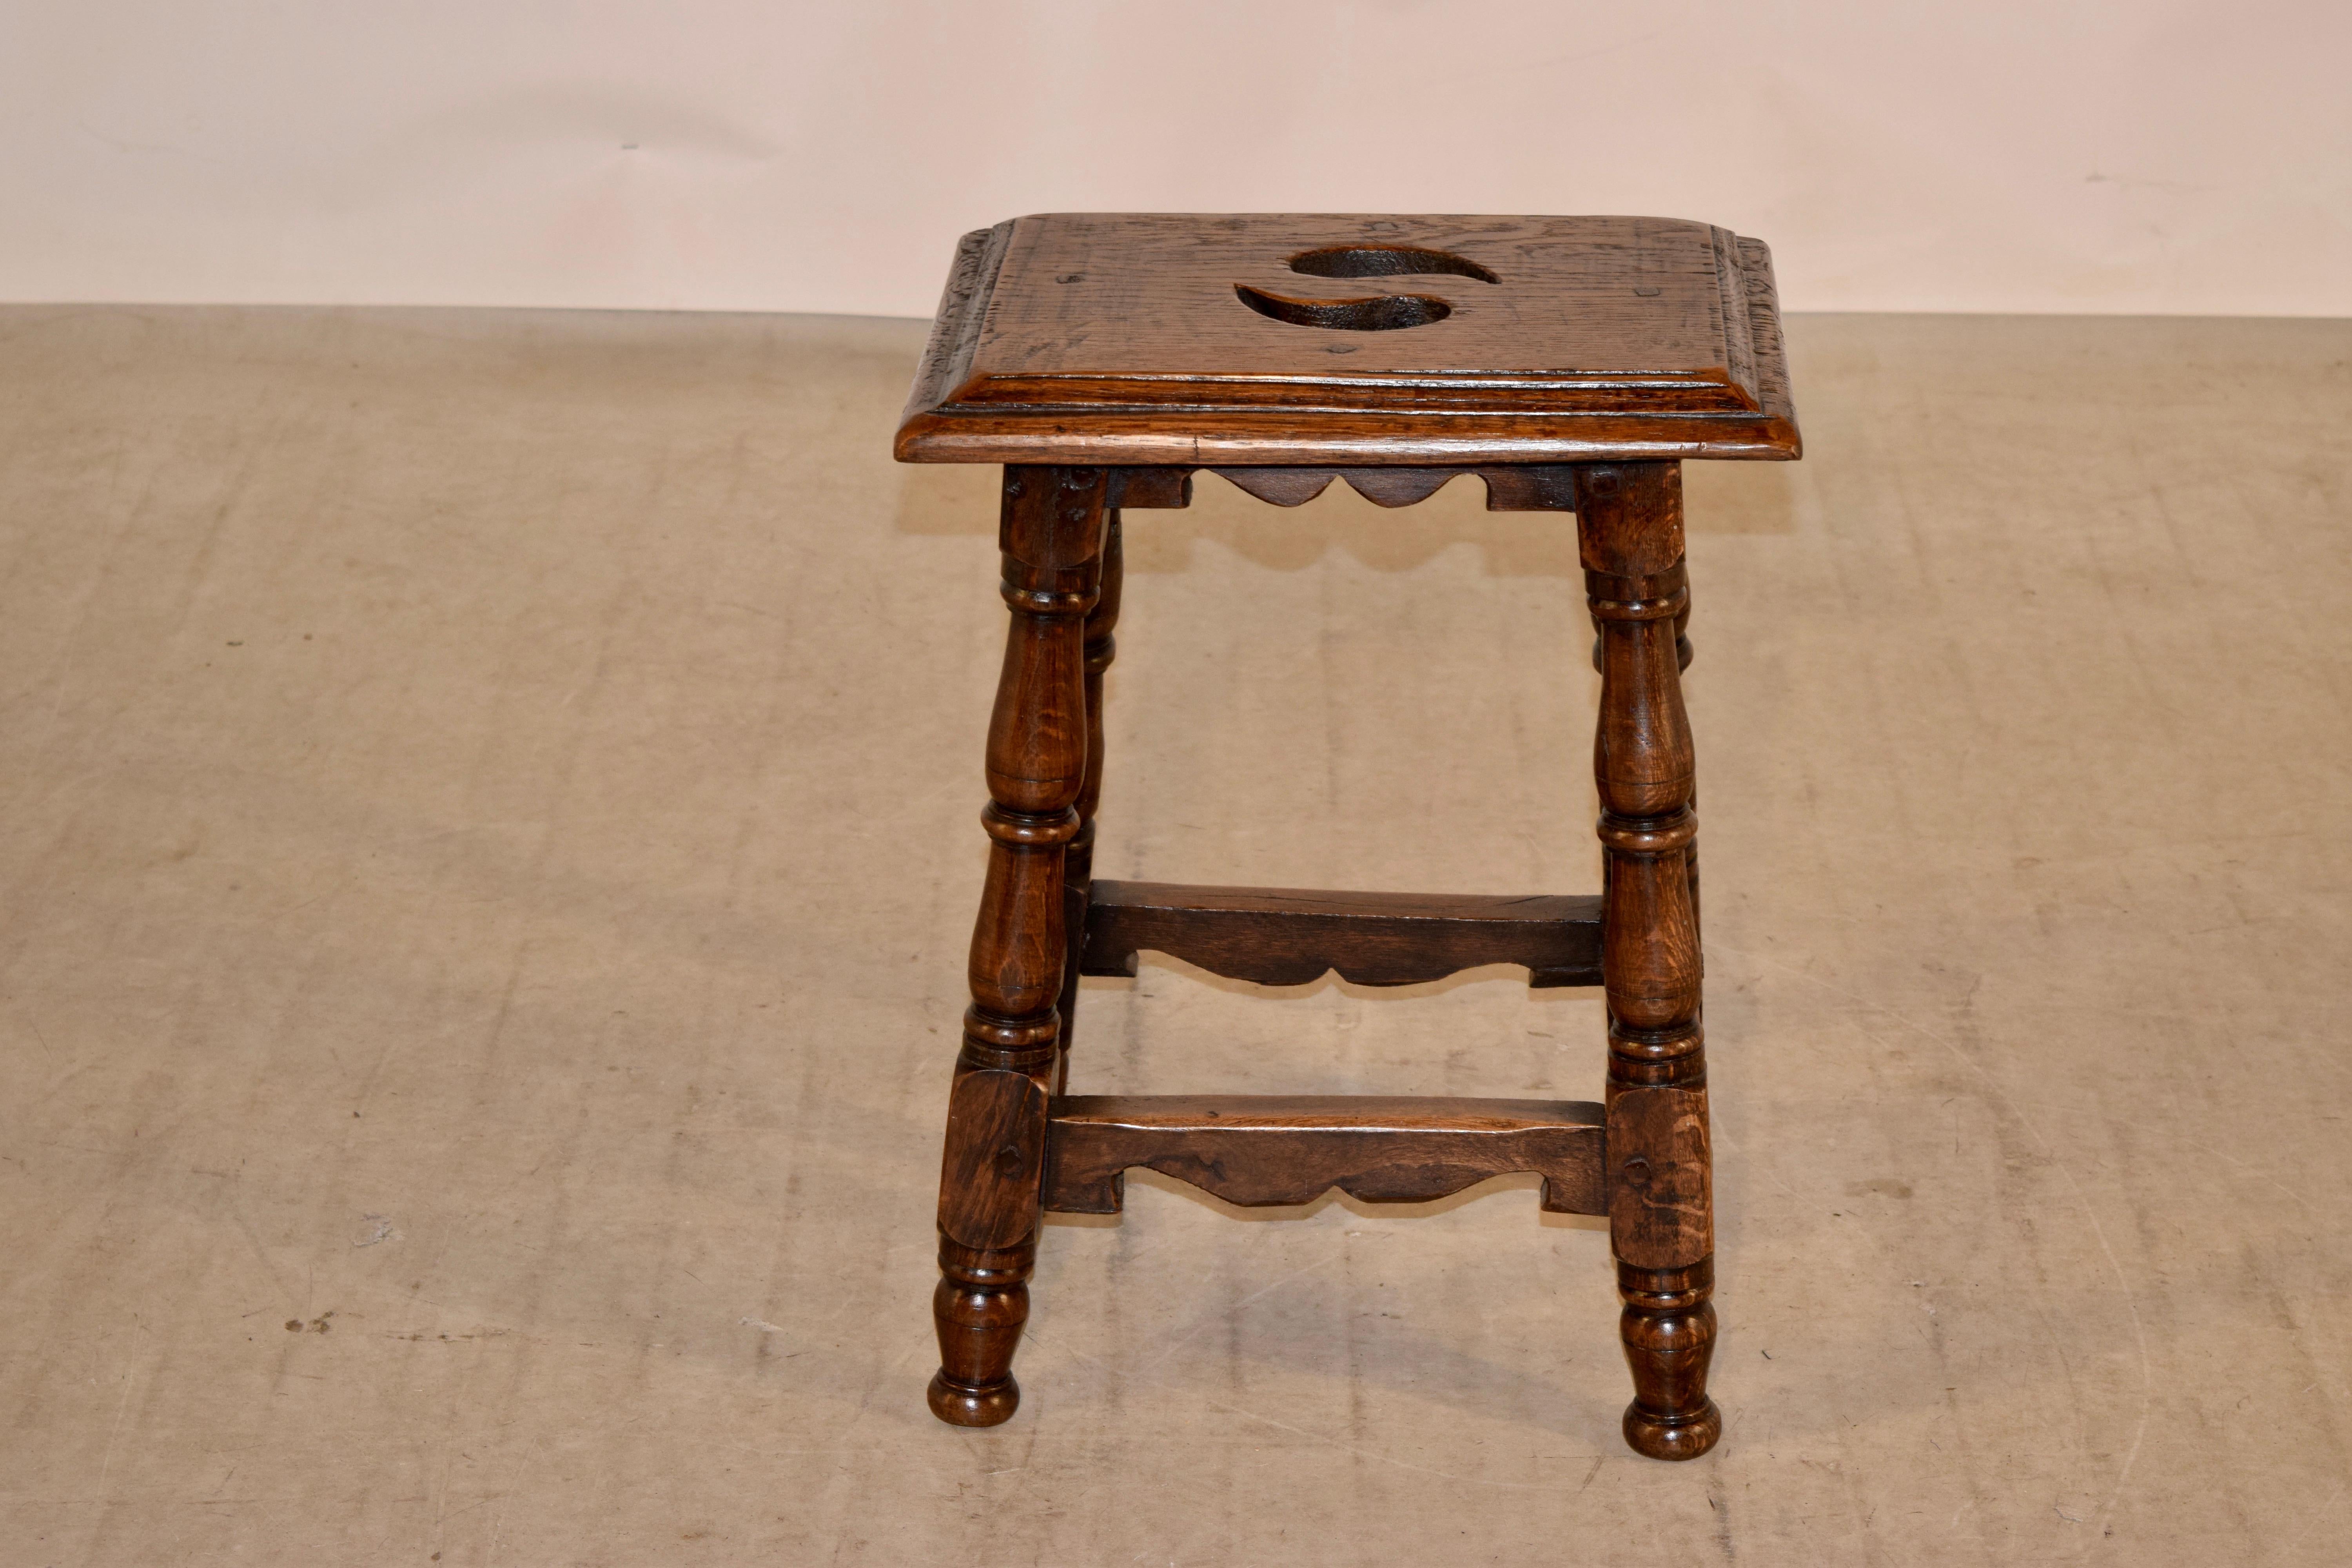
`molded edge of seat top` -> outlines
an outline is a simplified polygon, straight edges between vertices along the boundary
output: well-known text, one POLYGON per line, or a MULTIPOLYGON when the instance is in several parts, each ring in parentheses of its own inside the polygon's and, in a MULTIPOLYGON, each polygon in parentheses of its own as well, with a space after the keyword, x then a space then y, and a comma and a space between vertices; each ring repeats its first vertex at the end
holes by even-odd
POLYGON ((1794 458, 1802 450, 1790 393, 1769 249, 1710 225, 1638 217, 1395 217, 1357 215, 1055 215, 1020 218, 963 237, 897 439, 900 461, 1214 466, 1546 463, 1706 458, 1794 458))

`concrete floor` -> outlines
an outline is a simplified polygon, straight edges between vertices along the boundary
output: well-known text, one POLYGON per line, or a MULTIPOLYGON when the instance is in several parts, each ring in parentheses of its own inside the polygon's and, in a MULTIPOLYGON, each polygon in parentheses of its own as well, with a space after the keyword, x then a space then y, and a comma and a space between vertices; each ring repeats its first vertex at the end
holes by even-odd
MULTIPOLYGON (((1404 1212, 1329 1198, 1272 1221, 1141 1174, 1122 1220, 1051 1226, 1011 1425, 959 1433, 926 1414, 937 1146, 980 867, 980 746, 1000 641, 991 471, 895 468, 887 445, 924 330, 916 321, 578 314, 11 308, 0 332, 0 1563, 530 1564, 2342 1563, 2352 1515, 2347 980, 2352 978, 2351 322, 1801 317, 1790 331, 1807 462, 1695 467, 1689 483, 1720 1226, 1722 1447, 1685 1468, 1629 1455, 1605 1235, 1510 1181, 1404 1212)), ((1570 528, 1485 511, 1468 481, 1402 513, 1339 495, 1279 512, 1204 477, 1193 510, 1134 516, 1100 868, 1110 876, 1485 892, 1593 888, 1587 627, 1570 528)), ((1602 1060, 1598 1000, 1490 970, 1393 994, 1328 982, 1263 995, 1171 963, 1086 988, 1076 1088, 1594 1095, 1602 1060)))

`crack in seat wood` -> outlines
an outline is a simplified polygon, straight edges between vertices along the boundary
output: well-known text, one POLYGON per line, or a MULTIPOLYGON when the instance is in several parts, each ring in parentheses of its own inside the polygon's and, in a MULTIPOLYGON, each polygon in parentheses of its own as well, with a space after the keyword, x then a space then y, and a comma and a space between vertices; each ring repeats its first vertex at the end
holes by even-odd
POLYGON ((1679 683, 1689 657, 1679 463, 1685 458, 1795 458, 1800 453, 1767 247, 1714 226, 1657 218, 1068 214, 1023 217, 963 237, 896 443, 900 460, 1003 464, 1000 541, 1011 629, 985 755, 991 853, 970 958, 971 1003, 950 1096, 939 1217, 942 1278, 933 1301, 942 1363, 929 1390, 931 1410, 953 1425, 995 1425, 1017 1408, 1012 1362, 1024 1322, 1043 1212, 1117 1213, 1125 1169, 1150 1167, 1241 1205, 1297 1205, 1335 1187, 1369 1201, 1427 1201, 1508 1172, 1540 1173, 1543 1208, 1608 1216, 1634 1394, 1622 1429, 1637 1452, 1669 1459, 1706 1453, 1722 1426, 1705 1387, 1716 1330, 1692 741, 1679 683), (1102 692, 1120 605, 1122 512, 1183 506, 1204 467, 1274 505, 1301 505, 1339 478, 1382 506, 1412 505, 1465 470, 1483 479, 1490 510, 1573 512, 1602 682, 1594 752, 1604 870, 1601 894, 1412 895, 1095 881, 1090 871, 1103 773, 1102 692), (1363 984, 1411 984, 1488 963, 1525 964, 1533 985, 1602 985, 1610 1043, 1603 1103, 1393 1097, 1076 1096, 1066 1093, 1078 976, 1129 973, 1146 950, 1260 984, 1297 984, 1331 971, 1363 984))

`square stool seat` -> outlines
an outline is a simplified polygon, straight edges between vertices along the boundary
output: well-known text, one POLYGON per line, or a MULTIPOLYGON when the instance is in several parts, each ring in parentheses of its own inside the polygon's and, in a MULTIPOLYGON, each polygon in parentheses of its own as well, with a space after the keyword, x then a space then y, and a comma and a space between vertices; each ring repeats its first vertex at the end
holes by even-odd
POLYGON ((1262 465, 1566 463, 1600 458, 1794 458, 1799 452, 1767 247, 1710 225, 1655 218, 1222 216, 1061 214, 1023 217, 964 237, 898 439, 900 460, 997 463, 1262 465))
POLYGON ((928 1397, 940 1420, 977 1427, 1011 1418, 1020 1399, 1013 1373, 1045 1212, 1117 1214, 1126 1170, 1148 1166, 1240 1205, 1298 1205, 1336 1187, 1368 1201, 1429 1201, 1508 1172, 1540 1174, 1542 1208, 1608 1216, 1633 1397, 1622 1429, 1637 1452, 1675 1460, 1706 1452, 1722 1430, 1706 1380, 1715 1339, 1713 1205, 1702 1016, 1693 744, 1680 680, 1690 657, 1680 461, 1691 458, 1794 458, 1801 453, 1767 247, 1703 223, 1636 217, 1063 214, 1019 218, 963 237, 896 443, 901 461, 1002 463, 1001 592, 1012 616, 984 764, 989 862, 967 967, 971 996, 950 1089, 938 1216, 941 1278, 932 1302, 942 1362, 928 1397), (1490 510, 1573 512, 1601 683, 1594 755, 1603 884, 1597 893, 1396 894, 1114 881, 1091 876, 1105 770, 1103 699, 1121 599, 1124 511, 1185 506, 1202 468, 1276 505, 1300 505, 1339 478, 1382 506, 1412 505, 1465 471, 1483 479, 1490 510), (1080 974, 1132 974, 1144 951, 1259 984, 1301 984, 1331 972, 1357 984, 1402 986, 1491 963, 1524 965, 1532 985, 1601 985, 1610 1018, 1603 1102, 1412 1097, 1118 1096, 1067 1093, 1080 974))

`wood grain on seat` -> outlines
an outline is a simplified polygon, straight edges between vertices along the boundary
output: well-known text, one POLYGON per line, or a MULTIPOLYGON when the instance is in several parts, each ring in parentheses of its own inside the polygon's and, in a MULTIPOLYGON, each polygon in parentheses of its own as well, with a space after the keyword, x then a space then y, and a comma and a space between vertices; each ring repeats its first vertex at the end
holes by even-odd
POLYGON ((1801 449, 1780 338, 1769 255, 1765 246, 1709 225, 1664 218, 1056 214, 1023 217, 965 237, 897 442, 901 460, 1019 463, 1365 465, 1589 461, 1608 458, 1794 458, 1801 449))

